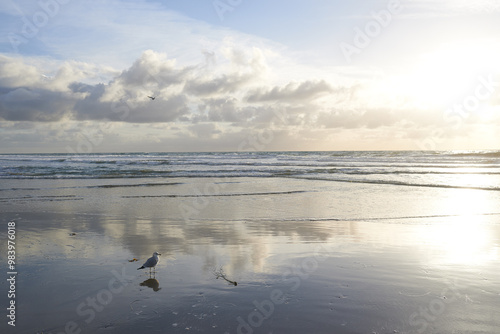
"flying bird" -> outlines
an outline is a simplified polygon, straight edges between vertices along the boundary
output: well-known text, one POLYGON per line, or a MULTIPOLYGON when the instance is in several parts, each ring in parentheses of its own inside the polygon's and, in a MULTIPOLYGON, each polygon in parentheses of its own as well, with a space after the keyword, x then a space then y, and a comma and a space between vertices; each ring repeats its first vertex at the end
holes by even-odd
POLYGON ((149 96, 147 97, 151 99, 151 100, 155 100, 156 97, 149 96))
POLYGON ((148 268, 150 269, 150 273, 151 275, 151 268, 153 268, 158 264, 160 260, 159 255, 162 255, 159 253, 154 251, 153 256, 146 260, 146 261, 141 267, 137 268, 137 270, 141 269, 148 268))

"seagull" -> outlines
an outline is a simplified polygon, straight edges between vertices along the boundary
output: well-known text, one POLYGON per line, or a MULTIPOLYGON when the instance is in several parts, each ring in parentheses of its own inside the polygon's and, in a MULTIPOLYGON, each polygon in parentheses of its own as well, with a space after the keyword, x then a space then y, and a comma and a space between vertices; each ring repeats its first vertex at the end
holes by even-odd
POLYGON ((156 97, 149 96, 147 97, 151 99, 151 100, 155 100, 156 97))
POLYGON ((137 270, 141 269, 148 268, 150 269, 150 273, 151 275, 151 268, 153 268, 158 264, 160 260, 159 255, 161 255, 160 253, 156 252, 154 252, 152 257, 151 257, 139 268, 137 270))

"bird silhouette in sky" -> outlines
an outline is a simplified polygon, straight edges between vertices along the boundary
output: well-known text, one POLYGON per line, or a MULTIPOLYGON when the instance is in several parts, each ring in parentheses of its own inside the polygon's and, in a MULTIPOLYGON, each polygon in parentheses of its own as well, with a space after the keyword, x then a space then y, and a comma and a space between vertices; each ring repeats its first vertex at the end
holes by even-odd
POLYGON ((155 100, 156 97, 149 96, 147 97, 151 99, 151 100, 155 100))

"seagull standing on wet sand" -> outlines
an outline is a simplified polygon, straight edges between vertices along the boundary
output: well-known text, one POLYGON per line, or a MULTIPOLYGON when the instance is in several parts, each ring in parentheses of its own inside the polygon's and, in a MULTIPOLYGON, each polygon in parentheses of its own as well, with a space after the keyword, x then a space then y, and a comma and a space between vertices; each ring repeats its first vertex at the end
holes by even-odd
POLYGON ((159 253, 154 251, 153 256, 146 260, 146 262, 139 268, 137 268, 137 270, 141 269, 148 268, 150 269, 150 273, 151 275, 151 268, 155 268, 155 267, 159 262, 160 260, 159 255, 162 255, 159 253))

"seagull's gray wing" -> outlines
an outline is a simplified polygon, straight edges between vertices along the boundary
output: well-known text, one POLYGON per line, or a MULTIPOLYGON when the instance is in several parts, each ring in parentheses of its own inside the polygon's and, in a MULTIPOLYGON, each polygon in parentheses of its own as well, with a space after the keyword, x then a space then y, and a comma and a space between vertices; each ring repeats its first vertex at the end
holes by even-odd
POLYGON ((152 267, 157 266, 155 265, 159 262, 158 261, 155 257, 152 257, 148 259, 143 265, 145 267, 152 267))

